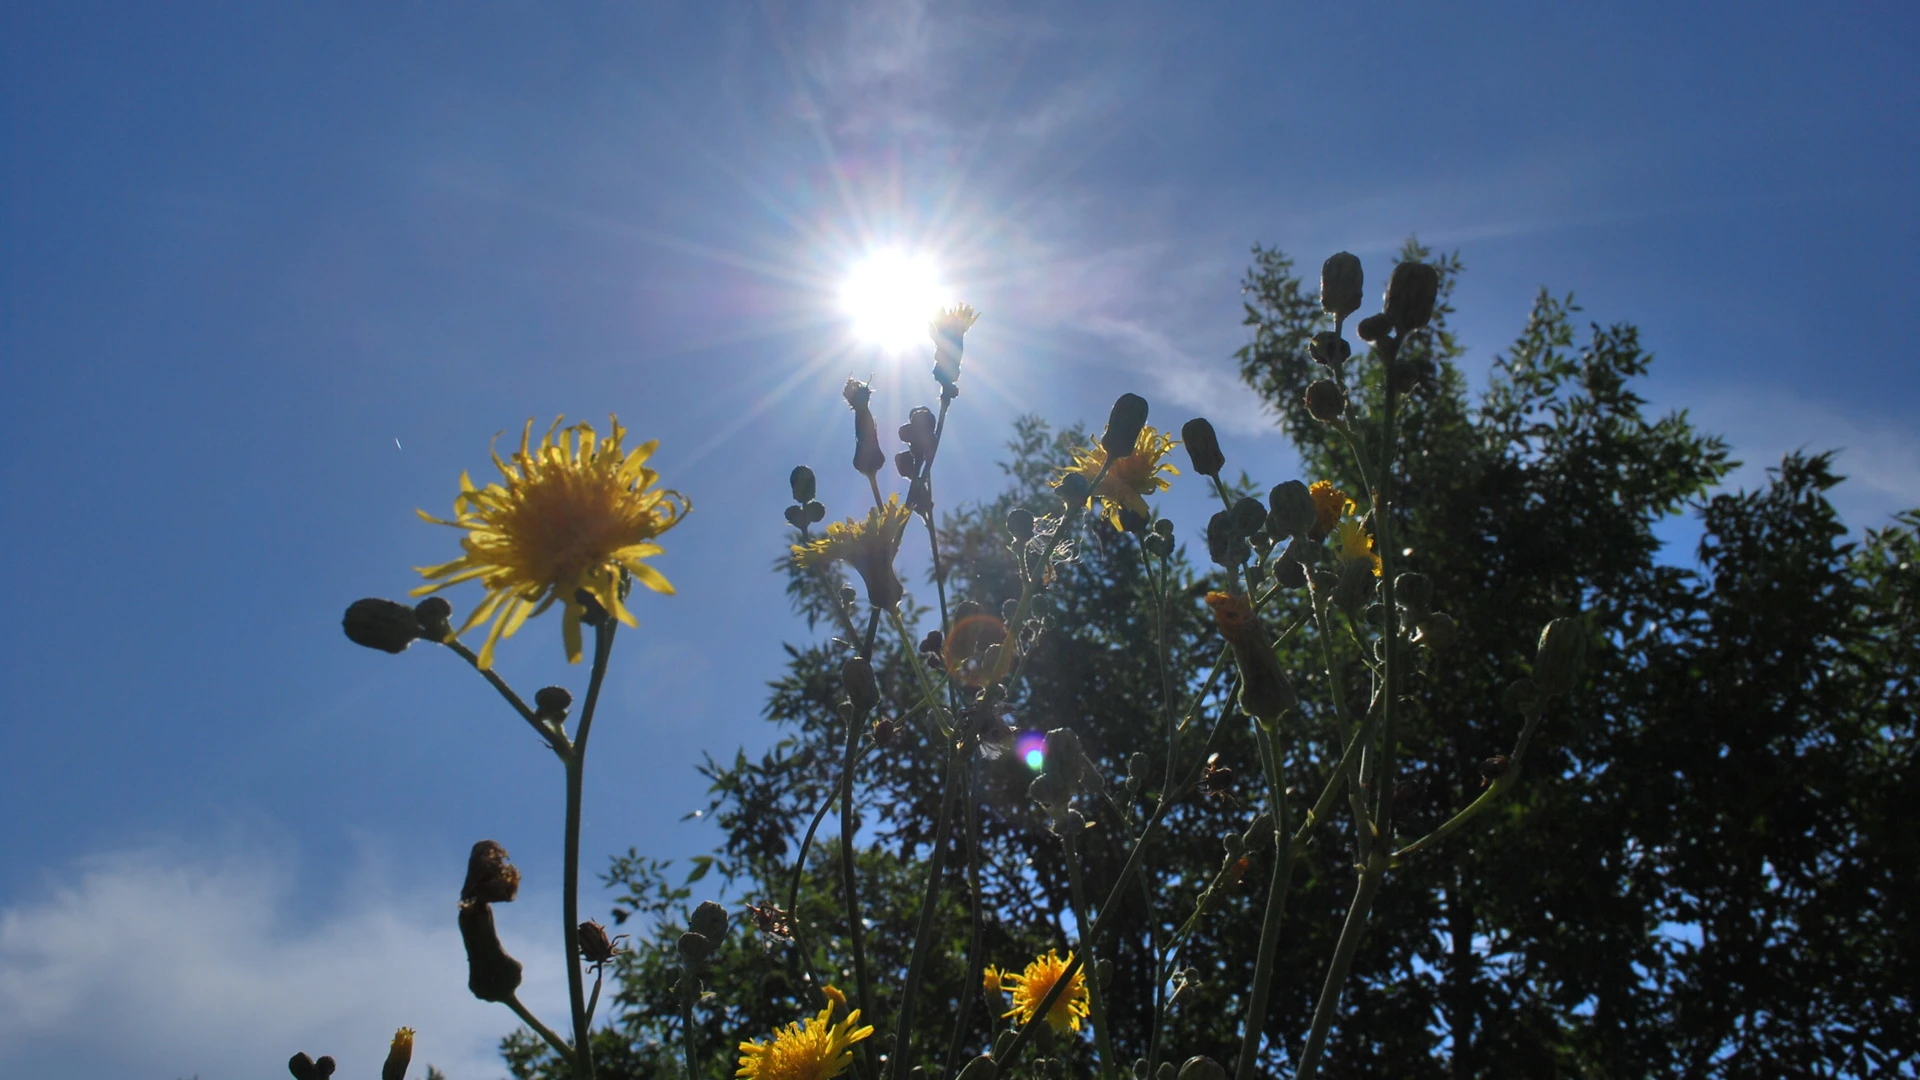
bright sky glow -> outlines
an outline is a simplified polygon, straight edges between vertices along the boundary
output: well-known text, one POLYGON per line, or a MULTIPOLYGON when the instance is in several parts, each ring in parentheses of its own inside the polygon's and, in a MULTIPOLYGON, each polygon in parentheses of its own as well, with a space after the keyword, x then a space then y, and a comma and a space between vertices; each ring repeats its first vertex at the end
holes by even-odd
POLYGON ((852 333, 858 340, 893 354, 927 345, 928 323, 948 298, 931 258, 892 248, 875 251, 854 264, 841 288, 842 306, 852 321, 852 333))

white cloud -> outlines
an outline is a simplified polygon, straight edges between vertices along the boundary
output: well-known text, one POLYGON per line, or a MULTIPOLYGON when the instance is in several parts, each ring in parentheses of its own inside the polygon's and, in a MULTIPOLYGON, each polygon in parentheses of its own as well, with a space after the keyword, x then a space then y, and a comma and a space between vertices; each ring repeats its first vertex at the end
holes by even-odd
MULTIPOLYGON (((217 857, 189 856, 162 845, 83 859, 41 897, 17 900, 0 912, 0 1075, 225 1080, 284 1075, 286 1059, 297 1051, 335 1056, 342 1076, 373 1075, 395 1027, 416 1028, 415 1078, 432 1062, 456 1080, 505 1076, 496 1043, 518 1023, 504 1007, 477 1001, 467 992, 464 955, 449 893, 397 897, 360 881, 317 902, 292 896, 290 860, 255 852, 217 857)), ((521 999, 556 1025, 565 1012, 564 974, 546 930, 559 906, 535 895, 500 910, 503 943, 528 966, 521 999)))

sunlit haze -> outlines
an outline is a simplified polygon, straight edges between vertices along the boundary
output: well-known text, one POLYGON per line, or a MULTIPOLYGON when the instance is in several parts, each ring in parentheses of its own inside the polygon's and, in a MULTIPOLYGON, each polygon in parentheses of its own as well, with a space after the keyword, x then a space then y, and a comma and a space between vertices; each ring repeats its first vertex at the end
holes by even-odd
POLYGON ((932 259, 897 249, 882 249, 863 258, 851 268, 841 290, 842 305, 852 324, 852 334, 862 342, 892 353, 927 346, 929 321, 942 305, 949 302, 932 259))

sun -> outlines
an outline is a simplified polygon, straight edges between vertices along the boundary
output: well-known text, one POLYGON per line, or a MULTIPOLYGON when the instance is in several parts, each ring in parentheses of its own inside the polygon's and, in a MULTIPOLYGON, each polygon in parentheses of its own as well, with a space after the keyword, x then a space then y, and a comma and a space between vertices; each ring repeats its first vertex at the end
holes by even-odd
POLYGON ((925 256, 891 248, 872 252, 852 266, 840 290, 842 306, 852 323, 854 338, 892 354, 928 345, 928 323, 949 298, 932 261, 925 256))

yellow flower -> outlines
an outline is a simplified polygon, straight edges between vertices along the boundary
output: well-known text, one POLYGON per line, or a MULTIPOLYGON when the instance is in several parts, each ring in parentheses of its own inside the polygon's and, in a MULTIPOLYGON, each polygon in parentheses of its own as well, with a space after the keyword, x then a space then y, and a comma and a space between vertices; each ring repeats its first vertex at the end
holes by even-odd
MULTIPOLYGON (((1163 459, 1178 443, 1171 436, 1144 425, 1136 439, 1133 453, 1114 462, 1092 494, 1101 499, 1105 515, 1113 526, 1124 531, 1119 511, 1124 508, 1143 518, 1150 512, 1144 497, 1169 489, 1171 485, 1165 475, 1178 475, 1179 469, 1163 459)), ((1107 462, 1106 450, 1097 443, 1089 449, 1076 450, 1074 464, 1062 470, 1052 485, 1057 488, 1067 475, 1080 474, 1090 485, 1107 462)))
POLYGON ((419 596, 477 577, 488 593, 456 633, 462 634, 490 618, 494 620, 479 656, 480 668, 490 668, 496 642, 515 633, 529 615, 538 615, 557 602, 564 604, 563 639, 569 662, 581 660, 581 621, 586 609, 576 595, 584 591, 624 624, 637 625, 621 599, 623 577, 629 574, 658 593, 673 594, 671 583, 642 560, 663 550, 651 541, 678 523, 690 507, 678 492, 653 488, 658 474, 643 466, 658 444, 651 441, 629 451, 621 447, 626 431, 610 416, 611 434, 602 441, 586 422, 562 429, 558 418, 537 446, 530 445, 531 420, 510 462, 492 454, 503 480, 478 489, 464 471, 451 522, 420 512, 427 521, 468 530, 460 540, 466 554, 452 562, 418 569, 432 583, 413 590, 419 596))
POLYGON ((1355 508, 1354 502, 1330 482, 1323 480, 1310 485, 1309 492, 1316 507, 1316 520, 1309 533, 1309 539, 1317 543, 1329 535, 1344 514, 1352 514, 1355 508))
MULTIPOLYGON (((1045 956, 1038 957, 1019 975, 1005 974, 1000 989, 1011 994, 1013 1008, 1002 1016, 1013 1018, 1019 1026, 1028 1023, 1041 1003, 1072 962, 1074 955, 1070 952, 1065 960, 1059 958, 1055 950, 1050 949, 1045 956)), ((1081 1019, 1089 1016, 1088 993, 1083 969, 1075 972, 1071 981, 1047 1013, 1046 1020, 1056 1032, 1079 1031, 1081 1019)))
POLYGON ((1336 553, 1343 566, 1348 563, 1370 562, 1373 576, 1379 577, 1382 572, 1382 559, 1373 549, 1373 539, 1357 520, 1347 519, 1340 522, 1334 529, 1336 553))
POLYGON ((876 608, 891 609, 903 596, 903 588, 893 569, 893 560, 911 512, 896 496, 889 496, 887 503, 872 510, 862 522, 850 519, 828 525, 825 537, 803 545, 793 545, 791 551, 795 565, 805 568, 837 561, 848 563, 858 572, 867 588, 869 602, 876 608))
POLYGON ((389 1053, 382 1067, 382 1080, 403 1080, 412 1056, 415 1031, 411 1028, 401 1027, 396 1032, 391 1041, 389 1053))
POLYGON ((874 1029, 870 1026, 857 1026, 860 1016, 859 1009, 846 1012, 846 999, 840 991, 830 986, 822 989, 830 1003, 816 1015, 788 1025, 766 1042, 744 1042, 740 1044, 740 1066, 734 1076, 754 1080, 827 1080, 840 1074, 852 1063, 851 1045, 870 1036, 874 1029), (841 1019, 833 1020, 835 1012, 843 1014, 841 1019))

